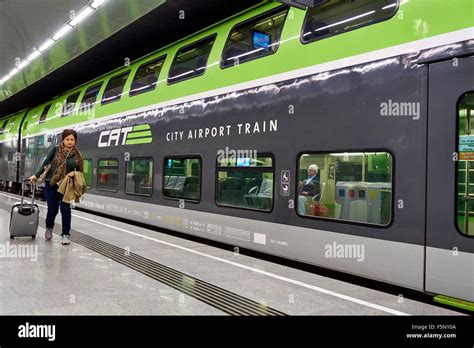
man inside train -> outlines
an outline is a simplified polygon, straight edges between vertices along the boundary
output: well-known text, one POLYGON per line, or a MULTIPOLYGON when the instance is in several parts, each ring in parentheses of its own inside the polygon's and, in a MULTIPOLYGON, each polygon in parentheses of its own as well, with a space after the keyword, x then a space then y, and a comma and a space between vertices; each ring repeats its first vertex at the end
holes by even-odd
POLYGON ((312 198, 320 193, 320 185, 319 180, 317 175, 319 170, 318 166, 315 164, 311 164, 308 168, 307 172, 308 176, 306 180, 299 182, 298 208, 297 206, 299 215, 306 215, 306 207, 311 204, 312 198))

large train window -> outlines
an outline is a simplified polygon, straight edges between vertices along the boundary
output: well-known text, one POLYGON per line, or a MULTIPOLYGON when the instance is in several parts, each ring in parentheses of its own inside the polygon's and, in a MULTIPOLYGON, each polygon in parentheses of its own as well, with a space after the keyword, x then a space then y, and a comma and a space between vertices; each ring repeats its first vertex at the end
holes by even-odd
POLYGON ((266 56, 275 53, 279 46, 280 38, 288 11, 288 7, 283 9, 281 7, 276 9, 245 22, 238 25, 232 29, 226 43, 222 56, 221 67, 225 68, 238 65, 241 63, 266 56))
POLYGON ((156 59, 150 62, 145 63, 139 67, 132 83, 130 93, 131 96, 150 91, 155 89, 157 84, 160 73, 164 63, 166 57, 164 56, 156 59))
POLYGON ((101 83, 91 86, 87 89, 82 99, 80 106, 79 112, 90 112, 91 109, 94 108, 95 104, 96 104, 98 95, 102 86, 102 81, 101 83))
POLYGON ((135 195, 150 196, 152 195, 153 183, 153 159, 149 158, 132 158, 127 162, 126 169, 126 193, 135 195))
POLYGON ((51 103, 45 106, 39 119, 39 124, 44 123, 47 117, 47 115, 52 105, 51 103))
POLYGON ((399 0, 328 0, 317 6, 308 10, 303 27, 301 37, 301 41, 306 44, 318 40, 376 23, 390 18, 397 12, 399 0))
POLYGON ((474 223, 474 131, 474 92, 465 94, 459 101, 458 106, 458 154, 459 156, 457 166, 457 226, 460 232, 466 235, 474 236, 474 229, 470 223, 474 223))
POLYGON ((393 167, 392 156, 385 152, 343 152, 345 153, 302 154, 299 159, 298 174, 298 181, 296 205, 298 216, 315 217, 379 225, 387 225, 391 222, 392 204, 392 173, 393 167))
POLYGON ((73 113, 77 100, 80 94, 80 92, 76 92, 68 96, 63 105, 62 111, 61 113, 61 117, 64 117, 69 115, 73 113))
POLYGON ((98 176, 97 189, 103 191, 118 192, 118 174, 119 170, 118 165, 118 159, 103 159, 98 161, 98 176))
POLYGON ((83 172, 86 185, 86 186, 89 190, 92 186, 92 176, 93 172, 92 163, 93 163, 91 159, 84 159, 83 162, 83 168, 84 172, 83 172))
POLYGON ((182 48, 178 51, 171 66, 168 78, 168 83, 171 84, 195 77, 204 74, 207 66, 207 62, 215 40, 216 34, 209 37, 182 48))
POLYGON ((120 100, 123 93, 123 89, 130 73, 130 71, 126 72, 118 75, 110 79, 105 89, 101 103, 102 105, 114 102, 120 100))
POLYGON ((194 157, 166 157, 164 160, 164 170, 163 191, 164 197, 169 198, 181 199, 197 201, 200 201, 201 183, 201 158, 192 156, 194 157))
POLYGON ((254 150, 246 150, 239 154, 220 154, 217 160, 217 165, 216 204, 222 206, 271 212, 273 206, 273 196, 274 166, 272 157, 254 153, 254 150))

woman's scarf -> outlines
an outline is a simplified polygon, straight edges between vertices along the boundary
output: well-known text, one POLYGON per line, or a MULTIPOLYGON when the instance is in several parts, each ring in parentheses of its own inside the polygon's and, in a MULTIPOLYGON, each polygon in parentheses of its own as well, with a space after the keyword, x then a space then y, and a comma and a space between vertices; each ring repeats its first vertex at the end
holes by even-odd
POLYGON ((54 185, 65 177, 67 173, 66 164, 67 158, 73 155, 75 156, 78 171, 83 172, 83 159, 79 150, 75 146, 70 150, 67 149, 63 142, 57 146, 55 158, 55 165, 56 169, 50 182, 51 185, 54 185))

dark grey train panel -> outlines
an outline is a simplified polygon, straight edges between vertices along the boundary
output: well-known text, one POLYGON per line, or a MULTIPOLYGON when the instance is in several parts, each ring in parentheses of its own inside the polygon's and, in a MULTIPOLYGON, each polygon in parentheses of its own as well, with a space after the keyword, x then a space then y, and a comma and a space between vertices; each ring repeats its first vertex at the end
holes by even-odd
MULTIPOLYGON (((96 167, 98 157, 120 159, 119 192, 111 193, 92 189, 90 193, 119 198, 148 202, 178 208, 178 201, 164 199, 161 194, 164 156, 173 155, 198 155, 202 157, 202 194, 200 203, 187 202, 187 209, 338 232, 373 238, 419 244, 424 244, 424 219, 426 132, 427 66, 409 65, 403 56, 281 82, 273 84, 163 108, 147 115, 132 115, 77 127, 80 135, 79 144, 85 158, 92 158, 96 167), (385 228, 298 217, 294 209, 288 209, 289 198, 280 196, 280 171, 291 170, 291 183, 296 183, 296 169, 298 155, 303 151, 312 152, 363 151, 387 151, 393 156, 394 166, 392 224, 385 228), (215 201, 216 160, 218 151, 225 149, 253 149, 273 155, 275 159, 274 210, 268 213, 216 206, 215 201), (153 156, 155 165, 154 192, 152 198, 131 196, 124 193, 125 173, 124 157, 127 152, 132 157, 153 156), (151 125, 154 142, 150 145, 121 146, 122 141, 105 148, 97 148, 101 131, 123 128, 145 123, 151 125), (381 115, 381 104, 392 102, 416 103, 421 106, 418 115, 398 117, 381 115), (214 137, 210 134, 213 126, 218 128, 218 135, 214 137)), ((290 199, 295 199, 293 184, 290 199)))

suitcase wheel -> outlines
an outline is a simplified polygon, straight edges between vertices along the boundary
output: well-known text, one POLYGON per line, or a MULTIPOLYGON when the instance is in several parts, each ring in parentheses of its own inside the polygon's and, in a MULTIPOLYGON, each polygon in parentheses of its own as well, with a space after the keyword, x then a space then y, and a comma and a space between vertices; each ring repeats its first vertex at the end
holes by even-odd
POLYGON ((14 237, 13 235, 12 235, 10 235, 10 239, 12 239, 13 241, 14 237))
POLYGON ((32 239, 35 239, 36 237, 37 236, 32 236, 32 239))

